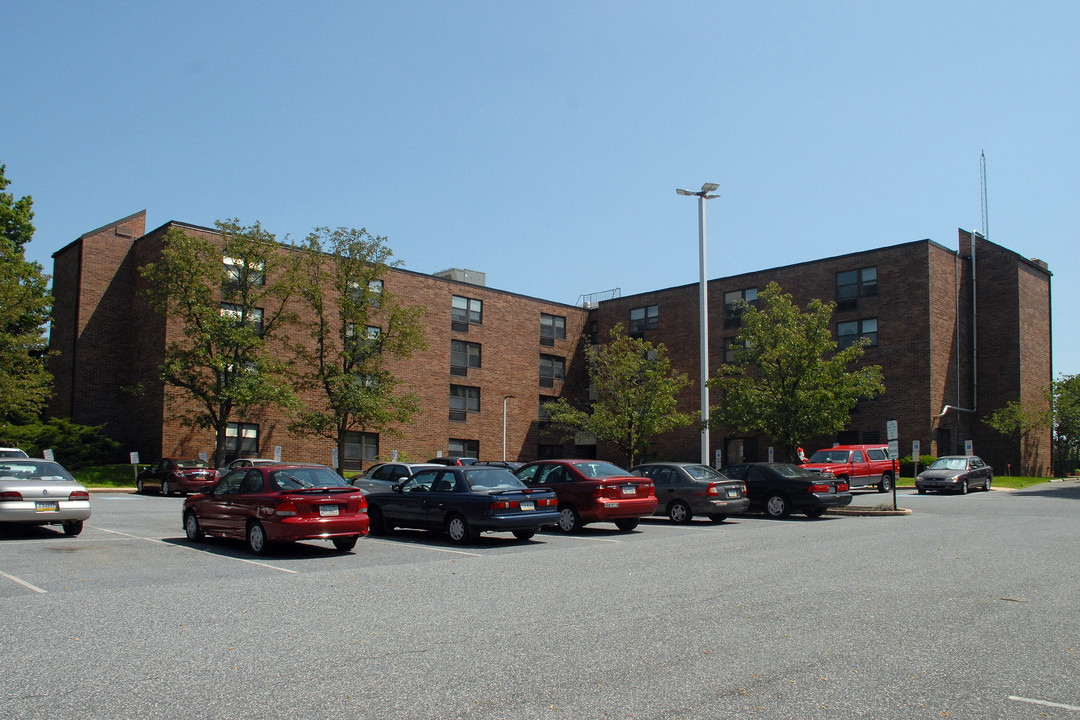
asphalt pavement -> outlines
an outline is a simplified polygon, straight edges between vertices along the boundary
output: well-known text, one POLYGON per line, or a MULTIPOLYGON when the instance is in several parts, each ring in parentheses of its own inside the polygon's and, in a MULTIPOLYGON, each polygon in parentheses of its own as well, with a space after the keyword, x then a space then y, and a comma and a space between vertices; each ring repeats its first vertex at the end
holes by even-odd
MULTIPOLYGON (((301 543, 255 559, 240 542, 184 540, 180 519, 181 498, 95 493, 92 517, 78 539, 48 528, 0 532, 0 606, 5 622, 0 654, 0 714, 5 718, 216 718, 1072 718, 1080 717, 1080 484, 1066 481, 1023 491, 921 496, 902 489, 898 503, 914 512, 905 517, 737 518, 718 526, 703 520, 679 527, 657 517, 627 534, 600 523, 573 537, 545 532, 522 544, 508 534, 485 534, 474 546, 456 547, 434 533, 399 531, 388 538, 364 538, 351 553, 338 553, 329 542, 301 543)), ((855 504, 876 504, 884 495, 857 495, 855 504)))

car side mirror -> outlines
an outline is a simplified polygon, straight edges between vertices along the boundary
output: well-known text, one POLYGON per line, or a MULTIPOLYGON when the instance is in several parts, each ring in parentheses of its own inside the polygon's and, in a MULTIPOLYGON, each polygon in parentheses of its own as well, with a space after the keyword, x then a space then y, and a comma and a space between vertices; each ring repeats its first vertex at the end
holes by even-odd
POLYGON ((408 476, 402 476, 398 478, 397 479, 397 483, 402 483, 408 480, 408 476))
POLYGON ((394 492, 400 493, 402 492, 402 488, 401 484, 395 484, 391 486, 391 490, 394 492))

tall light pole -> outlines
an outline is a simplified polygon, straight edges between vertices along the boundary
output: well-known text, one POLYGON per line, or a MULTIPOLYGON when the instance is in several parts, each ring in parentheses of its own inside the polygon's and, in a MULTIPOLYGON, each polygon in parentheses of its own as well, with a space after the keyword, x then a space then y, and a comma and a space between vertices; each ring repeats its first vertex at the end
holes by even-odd
POLYGON ((512 395, 503 395, 503 426, 502 449, 502 459, 505 463, 506 459, 507 426, 507 400, 516 397, 512 395))
POLYGON ((678 195, 698 197, 699 221, 699 335, 701 414, 701 464, 710 465, 710 448, 708 422, 709 418, 709 395, 707 383, 709 379, 707 290, 706 267, 706 221, 705 200, 716 198, 720 195, 711 194, 720 186, 715 183, 704 183, 698 192, 681 189, 676 190, 678 195))

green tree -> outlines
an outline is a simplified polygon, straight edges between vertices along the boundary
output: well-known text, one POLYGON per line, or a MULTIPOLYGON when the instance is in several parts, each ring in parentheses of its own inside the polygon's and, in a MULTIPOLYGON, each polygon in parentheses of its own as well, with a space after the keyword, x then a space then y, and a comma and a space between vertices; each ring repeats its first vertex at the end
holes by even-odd
POLYGON ((722 404, 712 409, 710 422, 745 432, 756 432, 774 440, 779 445, 782 455, 790 459, 795 448, 807 439, 834 434, 845 427, 858 400, 871 398, 884 391, 880 366, 866 366, 850 369, 864 354, 865 338, 839 351, 830 326, 834 304, 813 299, 804 313, 774 282, 759 294, 760 307, 741 300, 742 327, 736 337, 737 350, 734 363, 723 364, 709 384, 722 390, 722 404))
POLYGON ((25 247, 34 234, 32 203, 30 195, 16 200, 13 194, 5 192, 10 182, 4 175, 6 165, 0 164, 0 310, 0 421, 20 424, 34 421, 41 413, 51 393, 52 377, 45 367, 48 343, 45 333, 52 302, 47 276, 39 263, 28 261, 25 257, 25 247))
POLYGON ((333 441, 338 449, 339 466, 344 459, 347 436, 351 432, 396 432, 395 426, 408 422, 421 410, 416 395, 402 391, 390 368, 394 362, 410 358, 413 352, 426 347, 420 319, 425 310, 422 306, 407 306, 385 288, 382 282, 391 263, 392 252, 383 236, 373 236, 364 229, 340 228, 318 228, 309 235, 304 245, 299 297, 309 310, 303 327, 309 337, 292 345, 302 388, 318 388, 326 398, 324 407, 298 407, 289 431, 296 435, 315 434, 333 441))
POLYGON ((625 335, 620 324, 611 330, 609 343, 588 348, 586 357, 591 394, 595 397, 586 409, 575 408, 565 397, 546 405, 552 422, 565 429, 590 433, 600 440, 614 443, 632 467, 647 450, 650 441, 658 435, 694 423, 694 415, 677 412, 677 395, 691 383, 687 376, 672 369, 663 344, 654 345, 650 342, 625 335))
POLYGON ((199 410, 181 419, 186 426, 213 430, 216 435, 214 465, 224 464, 227 428, 236 411, 255 406, 293 406, 296 402, 291 379, 291 368, 269 351, 268 345, 294 317, 286 306, 296 290, 298 253, 288 251, 258 223, 244 227, 235 219, 215 223, 222 239, 221 246, 202 236, 173 226, 166 234, 161 259, 141 269, 148 284, 146 294, 153 307, 181 325, 184 339, 167 344, 160 377, 167 383, 188 392, 199 410))
POLYGON ((1080 468, 1080 375, 1063 376, 1052 383, 1052 395, 1054 419, 1054 453, 1059 465, 1058 472, 1071 473, 1080 468))
POLYGON ((1043 391, 1043 397, 1036 401, 1024 401, 1019 399, 1008 402, 1005 406, 994 410, 985 421, 992 428, 1018 442, 1021 450, 1021 472, 1032 475, 1039 475, 1041 469, 1035 463, 1040 445, 1041 431, 1049 430, 1054 427, 1054 383, 1043 391))

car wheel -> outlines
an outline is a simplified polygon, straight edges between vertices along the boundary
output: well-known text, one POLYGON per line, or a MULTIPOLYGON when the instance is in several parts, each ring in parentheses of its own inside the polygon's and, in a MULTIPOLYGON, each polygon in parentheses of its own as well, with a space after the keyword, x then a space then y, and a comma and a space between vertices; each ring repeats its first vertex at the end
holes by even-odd
POLYGON ((811 508, 813 509, 808 509, 805 513, 807 517, 812 518, 820 518, 825 512, 824 508, 811 508))
POLYGON ((680 524, 689 522, 692 518, 692 512, 690 507, 684 502, 680 500, 675 500, 668 508, 668 517, 674 523, 680 524))
POLYGON ((453 514, 447 521, 447 532, 451 541, 456 544, 462 544, 472 539, 474 535, 468 524, 467 520, 462 516, 458 514, 453 514))
POLYGON ((918 488, 916 492, 920 495, 925 495, 928 491, 924 488, 918 488))
POLYGON ((356 536, 332 538, 332 542, 337 550, 343 552, 347 552, 353 549, 357 543, 358 537, 356 536))
POLYGON ((777 494, 772 494, 766 500, 764 506, 766 514, 770 517, 775 518, 782 518, 786 517, 790 514, 790 510, 787 499, 783 495, 777 494))
POLYGON ((892 475, 888 473, 884 473, 878 486, 878 493, 886 493, 892 490, 893 484, 893 480, 892 475))
POLYGON ((618 529, 622 531, 627 532, 634 530, 639 525, 639 518, 634 518, 632 519, 624 519, 616 520, 615 523, 618 529))
POLYGON ((77 536, 82 532, 84 523, 81 521, 70 521, 62 523, 62 528, 65 535, 72 536, 77 536))
POLYGON ((257 522, 253 522, 248 525, 246 536, 249 549, 256 555, 264 555, 268 550, 269 543, 263 526, 257 522))
POLYGON ((575 533, 581 530, 581 525, 580 517, 577 511, 572 506, 566 506, 560 509, 560 516, 558 524, 559 529, 565 533, 575 533))
POLYGON ((986 480, 985 485, 985 489, 986 491, 990 491, 992 483, 992 476, 988 476, 986 480))
POLYGON ((382 512, 378 507, 369 505, 367 512, 369 517, 369 533, 376 536, 382 536, 387 535, 390 529, 387 525, 382 512))
POLYGON ((968 481, 964 480, 961 486, 960 490, 960 494, 966 495, 969 491, 968 481))
POLYGON ((136 480, 136 492, 139 494, 145 494, 145 487, 142 479, 140 478, 136 480))
POLYGON ((712 523, 717 524, 722 523, 726 520, 727 516, 723 514, 714 514, 709 516, 709 518, 712 523))
POLYGON ((531 530, 514 530, 513 534, 517 540, 522 541, 529 541, 535 534, 535 530, 529 529, 531 530))
POLYGON ((162 480, 160 490, 161 495, 165 496, 169 496, 173 493, 168 480, 162 480))
POLYGON ((184 528, 188 540, 194 542, 202 541, 205 537, 205 533, 202 529, 194 512, 189 511, 184 518, 184 528))

